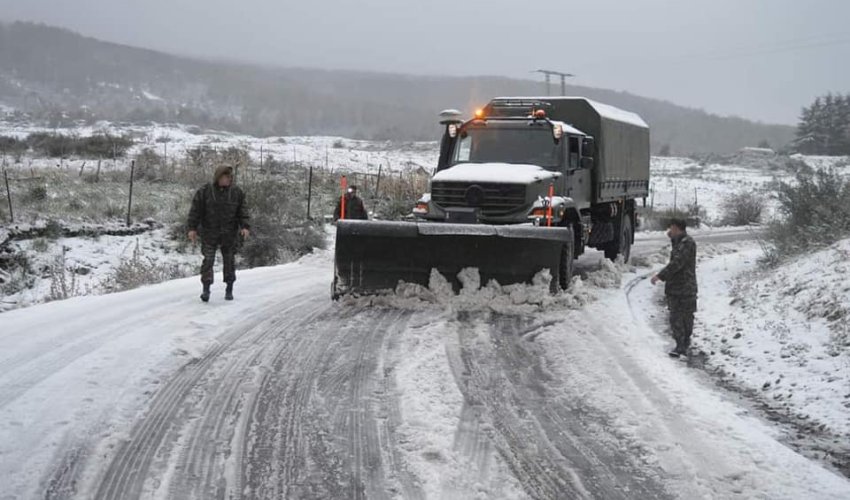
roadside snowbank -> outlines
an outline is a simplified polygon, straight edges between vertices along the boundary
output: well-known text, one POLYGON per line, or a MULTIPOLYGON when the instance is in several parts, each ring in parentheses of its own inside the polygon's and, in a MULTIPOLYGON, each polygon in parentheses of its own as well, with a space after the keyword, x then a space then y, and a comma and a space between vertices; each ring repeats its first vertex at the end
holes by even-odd
POLYGON ((187 253, 178 250, 179 243, 168 238, 168 229, 160 229, 136 235, 130 236, 71 237, 52 240, 44 238, 9 242, 9 247, 25 258, 36 276, 31 278, 24 276, 11 276, 12 279, 24 280, 33 279, 28 288, 22 284, 20 290, 5 296, 0 296, 0 312, 30 306, 39 303, 85 295, 97 295, 111 292, 115 286, 113 279, 118 268, 123 265, 129 270, 136 261, 135 270, 144 268, 160 270, 172 279, 192 274, 199 268, 201 259, 199 247, 191 247, 187 253))
POLYGON ((708 364, 722 371, 724 376, 758 393, 771 407, 801 418, 850 442, 850 327, 847 322, 850 317, 850 238, 821 251, 802 257, 771 270, 755 270, 754 263, 760 252, 751 251, 738 258, 732 256, 715 259, 700 269, 701 286, 715 293, 702 293, 699 317, 703 334, 698 337, 695 345, 711 354, 708 364))
MULTIPOLYGON (((670 359, 665 353, 672 343, 662 328, 667 313, 658 309, 663 287, 652 287, 643 273, 624 275, 624 290, 598 290, 598 300, 581 309, 562 313, 560 321, 545 327, 534 341, 542 344, 556 378, 564 382, 564 393, 578 399, 576 403, 600 409, 616 432, 624 436, 635 456, 665 472, 671 492, 681 498, 847 498, 850 488, 848 480, 796 452, 777 440, 779 430, 753 415, 734 398, 716 389, 709 379, 680 361, 670 359)), ((720 255, 701 264, 701 297, 723 296, 721 270, 727 269, 731 277, 746 267, 755 265, 760 250, 752 244, 737 252, 722 246, 715 250, 720 255), (718 283, 706 279, 706 275, 716 276, 718 283)), ((701 302, 702 311, 714 307, 701 302)))

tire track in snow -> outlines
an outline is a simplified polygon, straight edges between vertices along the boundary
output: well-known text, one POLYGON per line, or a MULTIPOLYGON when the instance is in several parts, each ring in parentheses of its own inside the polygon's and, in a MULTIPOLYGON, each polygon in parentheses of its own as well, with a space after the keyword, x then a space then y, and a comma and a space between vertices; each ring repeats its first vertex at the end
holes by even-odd
POLYGON ((377 368, 380 389, 378 410, 379 430, 379 437, 381 442, 382 459, 388 472, 388 481, 387 490, 395 496, 401 495, 405 500, 425 500, 425 493, 419 485, 419 481, 408 469, 399 446, 400 439, 398 430, 402 423, 402 417, 399 396, 399 390, 396 380, 397 366, 404 360, 404 354, 399 346, 400 336, 409 334, 409 327, 403 331, 398 327, 385 336, 377 368))
POLYGON ((459 318, 460 353, 452 358, 461 364, 455 370, 459 375, 458 384, 471 407, 482 407, 482 416, 493 428, 492 439, 497 449, 528 494, 534 498, 667 498, 665 491, 631 462, 628 448, 621 449, 620 439, 605 428, 604 421, 595 411, 577 404, 571 404, 556 393, 553 380, 543 364, 543 354, 521 336, 531 329, 533 318, 462 314, 459 318))
POLYGON ((257 407, 252 416, 253 440, 243 463, 247 490, 252 498, 389 498, 394 496, 392 484, 405 482, 394 461, 384 459, 392 455, 391 440, 382 440, 380 416, 388 412, 379 367, 386 337, 397 334, 408 314, 403 312, 367 310, 359 313, 349 311, 341 318, 334 318, 331 325, 320 321, 315 325, 321 341, 284 354, 275 361, 275 367, 264 381, 257 407), (281 371, 287 367, 297 375, 288 377, 281 371))
POLYGON ((282 315, 274 320, 257 339, 244 339, 252 345, 245 347, 246 353, 230 361, 227 366, 211 375, 202 388, 205 393, 202 414, 192 426, 187 446, 180 453, 174 481, 169 489, 173 498, 222 498, 240 491, 241 479, 229 463, 239 463, 243 441, 245 434, 242 422, 245 408, 252 408, 254 398, 259 396, 257 391, 259 374, 268 370, 268 364, 276 351, 278 345, 287 345, 289 332, 327 313, 326 307, 311 308, 295 322, 287 322, 282 315))
POLYGON ((105 473, 95 496, 100 499, 112 499, 139 498, 149 476, 154 456, 159 450, 171 429, 177 429, 181 419, 185 419, 193 404, 189 397, 193 388, 199 385, 207 372, 227 350, 240 340, 245 340, 249 343, 268 335, 278 317, 272 310, 282 315, 300 310, 311 303, 310 297, 302 295, 293 299, 293 306, 282 312, 270 308, 257 314, 243 327, 229 335, 201 358, 183 366, 156 394, 146 414, 134 427, 128 440, 122 444, 105 473))

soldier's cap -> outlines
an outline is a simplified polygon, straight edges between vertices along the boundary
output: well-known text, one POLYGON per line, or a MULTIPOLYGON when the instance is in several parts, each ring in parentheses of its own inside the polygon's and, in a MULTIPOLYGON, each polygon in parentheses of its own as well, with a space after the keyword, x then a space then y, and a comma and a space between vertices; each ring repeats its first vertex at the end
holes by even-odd
POLYGON ((687 222, 685 219, 681 218, 672 218, 668 226, 675 226, 684 231, 685 230, 687 229, 687 222))
POLYGON ((227 175, 233 177, 233 167, 224 165, 218 167, 215 171, 214 176, 214 182, 217 183, 221 177, 227 175))

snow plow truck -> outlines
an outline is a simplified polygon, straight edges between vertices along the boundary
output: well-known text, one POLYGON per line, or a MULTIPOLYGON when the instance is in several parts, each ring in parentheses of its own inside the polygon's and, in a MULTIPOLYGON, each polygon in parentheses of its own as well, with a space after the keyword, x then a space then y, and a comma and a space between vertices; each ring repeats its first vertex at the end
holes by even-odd
POLYGON ((552 293, 569 287, 575 261, 588 247, 603 251, 607 258, 628 261, 636 227, 636 201, 648 197, 650 166, 649 127, 638 115, 584 98, 567 97, 496 98, 466 121, 457 110, 446 110, 439 115, 444 128, 436 170, 430 181, 430 192, 423 195, 413 210, 415 222, 339 220, 336 231, 335 270, 332 293, 334 300, 345 294, 372 294, 395 289, 400 281, 428 285, 433 268, 459 289, 458 274, 464 268, 478 268, 482 284, 494 279, 501 285, 529 282, 544 268, 550 271, 552 293))

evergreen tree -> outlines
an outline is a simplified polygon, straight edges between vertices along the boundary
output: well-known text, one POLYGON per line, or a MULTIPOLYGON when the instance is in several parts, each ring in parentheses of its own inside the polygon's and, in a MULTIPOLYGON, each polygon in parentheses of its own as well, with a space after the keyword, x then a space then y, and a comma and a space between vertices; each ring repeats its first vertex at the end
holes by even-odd
POLYGON ((796 148, 800 153, 807 154, 813 153, 818 148, 815 143, 814 128, 815 104, 808 107, 803 107, 797 129, 795 143, 796 148))
POLYGON ((834 94, 830 93, 825 96, 816 98, 811 106, 803 108, 797 129, 795 144, 797 150, 802 153, 807 154, 840 155, 850 155, 850 95, 834 94))

